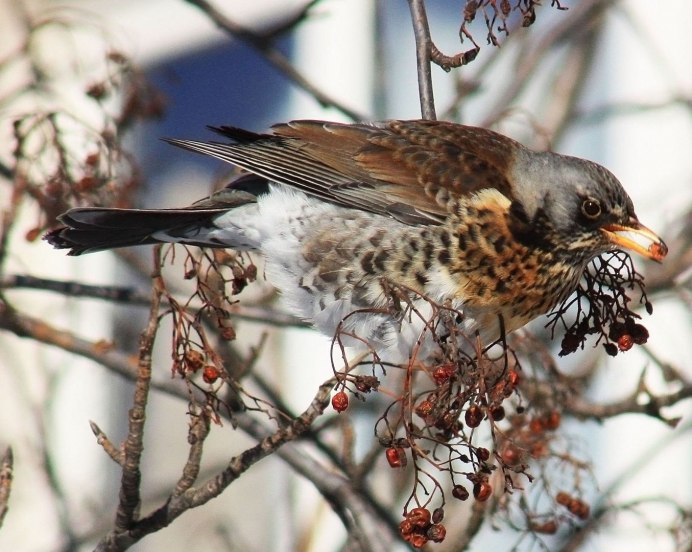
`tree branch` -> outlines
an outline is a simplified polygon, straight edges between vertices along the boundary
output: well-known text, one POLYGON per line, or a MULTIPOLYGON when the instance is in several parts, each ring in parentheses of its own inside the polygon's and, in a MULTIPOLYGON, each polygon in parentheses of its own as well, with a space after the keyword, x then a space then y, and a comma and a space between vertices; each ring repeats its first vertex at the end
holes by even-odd
POLYGON ((409 0, 409 4, 414 32, 416 47, 416 55, 419 95, 421 106, 421 114, 424 119, 435 120, 436 118, 432 80, 431 71, 431 50, 432 44, 425 6, 424 0, 409 0))

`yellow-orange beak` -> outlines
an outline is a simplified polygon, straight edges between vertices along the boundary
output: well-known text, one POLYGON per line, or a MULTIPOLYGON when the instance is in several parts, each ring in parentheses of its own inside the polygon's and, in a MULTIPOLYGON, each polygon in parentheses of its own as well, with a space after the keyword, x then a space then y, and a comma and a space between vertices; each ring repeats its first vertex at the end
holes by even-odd
POLYGON ((651 230, 643 225, 635 219, 630 219, 626 225, 616 224, 605 225, 601 230, 605 235, 607 239, 619 248, 630 250, 657 262, 661 262, 668 253, 668 248, 661 238, 651 230), (643 238, 649 242, 647 247, 622 233, 634 234, 643 238))

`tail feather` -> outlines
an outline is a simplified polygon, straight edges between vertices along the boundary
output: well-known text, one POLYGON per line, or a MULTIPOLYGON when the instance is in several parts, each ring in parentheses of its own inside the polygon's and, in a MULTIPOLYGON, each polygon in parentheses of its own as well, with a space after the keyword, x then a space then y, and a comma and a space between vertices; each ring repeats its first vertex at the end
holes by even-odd
POLYGON ((186 209, 152 210, 96 208, 76 208, 65 213, 58 218, 65 226, 49 232, 44 238, 57 249, 69 249, 69 255, 77 255, 115 248, 164 242, 178 242, 194 245, 211 245, 195 236, 204 236, 204 230, 214 228, 213 219, 228 209, 186 209))
POLYGON ((57 218, 65 225, 47 233, 43 238, 57 249, 69 249, 68 255, 77 255, 116 248, 157 243, 182 243, 204 247, 223 247, 228 245, 210 238, 209 233, 219 228, 214 224, 216 218, 232 209, 256 202, 258 194, 266 193, 268 184, 264 179, 248 172, 240 175, 225 188, 186 208, 170 209, 74 208, 57 218))

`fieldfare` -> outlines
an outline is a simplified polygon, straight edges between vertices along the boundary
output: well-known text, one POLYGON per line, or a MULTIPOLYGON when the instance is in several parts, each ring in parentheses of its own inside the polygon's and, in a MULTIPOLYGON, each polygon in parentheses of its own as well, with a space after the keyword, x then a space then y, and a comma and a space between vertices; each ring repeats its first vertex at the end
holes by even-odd
POLYGON ((227 141, 168 140, 171 144, 229 162, 247 171, 224 189, 187 208, 158 210, 91 208, 74 208, 59 218, 65 226, 49 233, 45 238, 56 248, 66 248, 74 255, 118 247, 164 242, 258 251, 266 258, 266 278, 280 291, 287 309, 331 337, 338 330, 371 347, 381 358, 406 359, 421 336, 425 317, 404 316, 391 309, 390 284, 411 291, 423 312, 430 301, 459 310, 458 324, 467 335, 476 335, 487 344, 554 308, 574 291, 587 264, 601 253, 621 247, 660 262, 668 251, 663 241, 637 219, 631 199, 613 174, 596 163, 550 152, 535 152, 494 131, 445 122, 422 120, 394 120, 369 124, 344 124, 305 120, 276 125, 268 135, 225 126, 213 129, 227 141))

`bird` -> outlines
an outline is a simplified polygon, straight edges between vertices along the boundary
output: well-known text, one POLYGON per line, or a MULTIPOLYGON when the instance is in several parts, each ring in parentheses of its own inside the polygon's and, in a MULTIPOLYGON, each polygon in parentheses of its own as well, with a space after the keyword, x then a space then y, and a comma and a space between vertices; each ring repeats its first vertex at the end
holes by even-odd
POLYGON ((164 139, 170 144, 235 165, 243 171, 228 186, 191 206, 178 209, 73 208, 57 218, 63 226, 49 232, 44 239, 72 256, 119 247, 156 243, 172 243, 258 252, 264 257, 266 278, 279 292, 287 310, 328 336, 345 335, 347 345, 364 347, 393 362, 404 362, 421 349, 422 340, 431 348, 430 316, 437 304, 453 310, 461 334, 488 345, 556 307, 574 292, 589 262, 605 252, 622 248, 661 263, 668 250, 662 239, 639 221, 628 193, 610 171, 594 162, 549 151, 535 151, 508 137, 488 129, 435 120, 394 120, 352 124, 313 120, 296 120, 272 126, 268 133, 257 133, 231 126, 209 127, 221 140, 164 139), (410 309, 394 307, 392 288, 408 293, 410 309))

